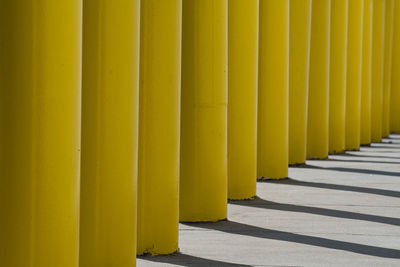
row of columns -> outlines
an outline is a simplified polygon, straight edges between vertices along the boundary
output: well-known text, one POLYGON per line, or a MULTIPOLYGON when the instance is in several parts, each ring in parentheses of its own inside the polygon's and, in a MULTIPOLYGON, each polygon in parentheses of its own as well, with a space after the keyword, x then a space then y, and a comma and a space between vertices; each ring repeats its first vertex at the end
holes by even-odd
POLYGON ((135 266, 135 254, 168 254, 178 251, 178 221, 219 221, 227 218, 227 199, 250 199, 256 196, 256 179, 279 179, 288 177, 288 164, 304 164, 307 159, 322 159, 333 153, 359 149, 360 145, 379 141, 390 133, 400 131, 400 78, 397 74, 400 68, 400 2, 396 0, 302 0, 298 1, 252 0, 123 0, 119 1, 95 0, 26 1, 14 0, 0 3, 0 226, 0 253, 4 266, 135 266))

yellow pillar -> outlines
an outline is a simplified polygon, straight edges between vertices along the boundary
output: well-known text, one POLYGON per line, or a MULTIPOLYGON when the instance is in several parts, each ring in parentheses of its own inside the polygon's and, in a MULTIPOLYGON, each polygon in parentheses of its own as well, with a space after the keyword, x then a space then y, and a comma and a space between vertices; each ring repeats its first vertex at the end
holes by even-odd
POLYGON ((394 5, 394 13, 393 36, 393 42, 392 61, 391 84, 391 94, 390 101, 391 99, 390 108, 390 131, 393 132, 400 133, 400 74, 399 76, 400 70, 400 2, 395 0, 394 5))
POLYGON ((364 0, 349 0, 349 14, 348 37, 348 48, 347 71, 347 79, 346 112, 346 134, 345 138, 346 150, 358 150, 360 146, 360 132, 361 100, 362 65, 363 22, 364 6, 364 0))
POLYGON ((330 48, 330 24, 331 0, 313 0, 312 7, 311 45, 310 60, 309 100, 308 115, 307 153, 307 158, 315 159, 316 158, 322 159, 328 157, 329 129, 329 70, 330 48))
POLYGON ((363 28, 362 47, 362 75, 361 96, 360 137, 360 141, 361 145, 367 145, 371 143, 371 98, 372 64, 372 47, 373 5, 373 0, 364 0, 363 28))
POLYGON ((81 49, 81 0, 40 1, 14 0, 0 2, 0 169, 0 254, 1 266, 14 267, 37 267, 48 266, 69 267, 78 266, 79 224, 79 181, 80 139, 81 49))
POLYGON ((256 193, 257 161, 257 92, 258 62, 258 28, 259 0, 229 0, 228 3, 228 48, 228 60, 229 64, 228 73, 229 94, 228 107, 228 199, 246 199, 254 197, 256 193))
POLYGON ((227 96, 227 54, 228 9, 227 0, 183 0, 182 78, 182 109, 181 136, 180 199, 180 221, 213 221, 226 219, 227 215, 227 96))
POLYGON ((384 58, 385 20, 385 0, 373 0, 373 21, 372 52, 371 95, 371 142, 380 142, 382 137, 382 133, 383 87, 384 58))
POLYGON ((312 0, 299 0, 290 2, 290 31, 289 82, 289 164, 304 164, 306 160, 307 123, 308 103, 309 71, 310 45, 311 21, 311 14, 312 0))
POLYGON ((382 125, 382 137, 388 137, 390 133, 390 114, 391 94, 390 96, 391 88, 391 84, 392 62, 392 55, 393 29, 394 7, 394 0, 385 0, 386 5, 385 10, 385 29, 384 60, 383 86, 382 125))
POLYGON ((286 178, 288 175, 288 122, 289 66, 289 0, 283 0, 279 1, 273 0, 260 0, 260 7, 259 66, 259 84, 258 113, 258 177, 275 179, 286 178))
POLYGON ((330 42, 330 52, 329 105, 329 154, 342 153, 345 148, 345 131, 346 109, 346 80, 347 58, 348 28, 348 14, 349 0, 335 0, 331 2, 331 19, 330 42))
POLYGON ((141 0, 141 55, 140 63, 139 140, 138 191, 138 234, 137 253, 164 254, 175 253, 178 249, 179 170, 180 105, 181 53, 181 16, 182 0, 141 0))
POLYGON ((136 203, 137 171, 138 101, 139 36, 139 0, 129 0, 111 1, 105 0, 84 0, 83 38, 82 137, 81 194, 80 257, 80 267, 105 266, 135 266, 136 238, 136 203))

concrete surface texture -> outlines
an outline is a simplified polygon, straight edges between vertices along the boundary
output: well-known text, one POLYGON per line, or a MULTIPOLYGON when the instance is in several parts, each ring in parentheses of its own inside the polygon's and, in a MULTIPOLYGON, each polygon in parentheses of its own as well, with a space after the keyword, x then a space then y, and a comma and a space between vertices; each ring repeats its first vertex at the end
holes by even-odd
POLYGON ((375 143, 358 151, 329 156, 329 160, 318 160, 308 161, 305 167, 290 168, 288 180, 259 182, 257 186, 258 199, 245 201, 230 201, 228 209, 228 222, 180 224, 180 253, 169 256, 144 256, 138 258, 137 266, 400 266, 400 135, 392 135, 381 143, 375 143))

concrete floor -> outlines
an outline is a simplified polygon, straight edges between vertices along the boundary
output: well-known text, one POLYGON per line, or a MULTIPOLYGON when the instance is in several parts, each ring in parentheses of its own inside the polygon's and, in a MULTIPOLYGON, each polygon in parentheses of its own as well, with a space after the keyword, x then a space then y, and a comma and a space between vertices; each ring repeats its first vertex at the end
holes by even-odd
POLYGON ((258 199, 250 201, 230 201, 228 211, 229 221, 213 223, 180 224, 180 254, 168 256, 146 256, 138 258, 138 266, 360 266, 400 266, 400 135, 393 135, 379 144, 374 144, 370 147, 362 147, 360 152, 347 152, 342 155, 329 156, 329 160, 321 161, 316 160, 308 161, 306 167, 290 168, 289 175, 291 179, 275 182, 258 182, 258 199))

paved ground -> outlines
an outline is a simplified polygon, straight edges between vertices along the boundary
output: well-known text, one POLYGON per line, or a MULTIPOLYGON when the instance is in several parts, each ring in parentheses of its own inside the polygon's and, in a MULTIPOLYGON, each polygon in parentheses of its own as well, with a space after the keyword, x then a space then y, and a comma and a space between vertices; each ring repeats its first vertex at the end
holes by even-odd
POLYGON ((258 199, 251 201, 237 201, 229 203, 229 221, 214 223, 182 224, 180 232, 180 254, 170 256, 142 257, 138 260, 138 266, 296 266, 400 266, 400 135, 393 135, 388 139, 384 139, 383 143, 361 148, 361 152, 348 152, 342 155, 331 156, 327 161, 307 161, 307 167, 299 168, 290 168, 288 180, 276 182, 258 182, 258 199))

